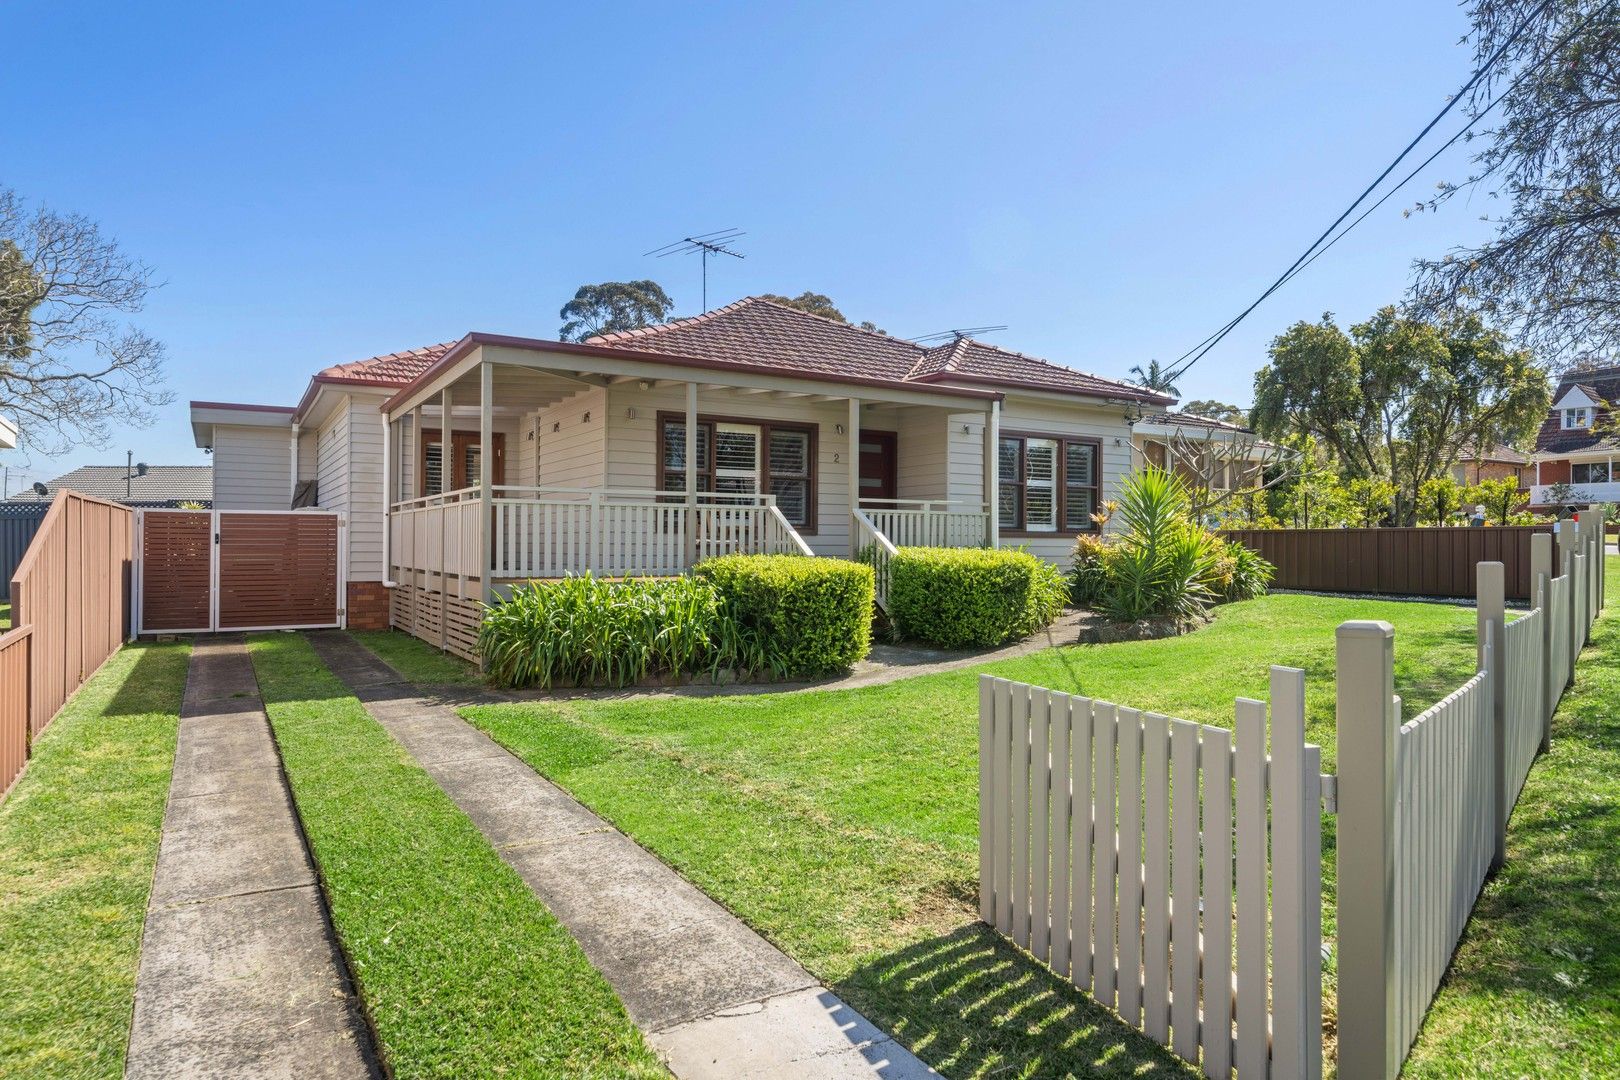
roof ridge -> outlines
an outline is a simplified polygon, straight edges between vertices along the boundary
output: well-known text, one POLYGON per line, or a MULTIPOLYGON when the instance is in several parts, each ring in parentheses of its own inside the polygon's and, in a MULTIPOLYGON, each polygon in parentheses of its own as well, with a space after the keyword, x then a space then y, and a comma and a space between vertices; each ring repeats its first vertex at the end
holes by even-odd
POLYGON ((760 302, 760 297, 748 296, 722 306, 690 316, 686 316, 628 330, 596 334, 583 339, 582 344, 597 344, 606 345, 615 342, 642 338, 666 331, 707 321, 723 314, 738 310, 754 302, 760 302))
MULTIPOLYGON (((1082 375, 1099 381, 1138 388, 1144 390, 1149 389, 1122 379, 1102 375, 1064 364, 1042 357, 1036 356, 971 337, 961 339, 980 347, 1063 371, 1082 375)), ((1173 399, 1172 395, 1160 395, 1173 399)), ((1158 391, 1148 391, 1154 393, 1158 391)))
POLYGON ((750 296, 745 300, 770 306, 783 311, 817 320, 832 326, 862 334, 890 343, 899 343, 924 353, 928 351, 922 346, 913 341, 878 331, 865 328, 847 320, 838 320, 760 296, 750 296))

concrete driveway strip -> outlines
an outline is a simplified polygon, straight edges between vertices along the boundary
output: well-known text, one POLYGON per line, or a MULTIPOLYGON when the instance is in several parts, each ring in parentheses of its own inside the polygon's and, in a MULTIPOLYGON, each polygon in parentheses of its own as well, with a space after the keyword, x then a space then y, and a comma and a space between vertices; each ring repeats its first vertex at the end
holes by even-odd
POLYGON ((344 633, 311 633, 309 638, 319 656, 462 809, 579 943, 675 1075, 685 1080, 776 1078, 882 1078, 898 1080, 938 1076, 915 1056, 818 983, 807 971, 674 871, 454 713, 453 705, 419 695, 373 654, 344 633))
POLYGON ((301 1080, 346 1080, 378 1076, 369 1039, 342 962, 284 779, 246 647, 238 638, 199 638, 193 649, 157 865, 143 935, 126 1076, 135 1080, 163 1078, 286 1077, 301 1080))

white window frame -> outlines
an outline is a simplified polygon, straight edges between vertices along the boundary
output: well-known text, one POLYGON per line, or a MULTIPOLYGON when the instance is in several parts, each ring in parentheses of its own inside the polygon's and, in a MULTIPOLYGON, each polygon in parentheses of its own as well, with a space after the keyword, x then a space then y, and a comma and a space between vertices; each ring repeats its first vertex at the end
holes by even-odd
POLYGON ((1564 409, 1563 414, 1563 430, 1585 429, 1590 427, 1590 410, 1584 407, 1564 409))

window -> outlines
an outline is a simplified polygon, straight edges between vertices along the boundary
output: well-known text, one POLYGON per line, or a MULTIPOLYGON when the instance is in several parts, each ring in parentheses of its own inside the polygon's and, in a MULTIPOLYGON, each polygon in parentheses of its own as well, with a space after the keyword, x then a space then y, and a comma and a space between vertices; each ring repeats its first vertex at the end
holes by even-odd
POLYGON ((1563 429, 1582 429, 1590 427, 1591 421, 1591 409, 1582 407, 1563 410, 1563 429))
POLYGON ((435 441, 424 445, 424 480, 423 495, 437 495, 443 491, 443 448, 440 442, 435 441))
POLYGON ((1091 517, 1100 504, 1099 444, 1094 440, 1051 436, 1021 435, 1002 437, 998 448, 999 514, 1002 531, 1036 533, 1076 533, 1097 530, 1091 517))
POLYGON ((1590 463, 1576 463, 1571 466, 1571 482, 1576 484, 1589 483, 1608 483, 1611 478, 1610 462, 1592 462, 1590 463))
MULTIPOLYGON (((701 492, 773 495, 787 520, 802 531, 814 533, 815 432, 812 428, 745 421, 704 418, 699 421, 697 434, 696 489, 701 492)), ((666 492, 683 492, 686 486, 684 417, 674 414, 660 414, 659 489, 666 492)))

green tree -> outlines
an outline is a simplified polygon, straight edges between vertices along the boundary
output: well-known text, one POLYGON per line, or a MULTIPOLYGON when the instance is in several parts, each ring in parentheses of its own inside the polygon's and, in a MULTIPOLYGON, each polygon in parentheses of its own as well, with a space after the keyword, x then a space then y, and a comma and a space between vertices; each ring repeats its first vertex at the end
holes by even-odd
POLYGON ((1533 363, 1528 351, 1511 349, 1503 333, 1486 328, 1475 314, 1455 314, 1442 320, 1424 320, 1387 307, 1345 333, 1328 313, 1318 323, 1299 322, 1272 341, 1269 363, 1256 375, 1252 425, 1270 439, 1305 433, 1317 438, 1341 465, 1347 477, 1388 480, 1395 489, 1392 516, 1397 524, 1412 524, 1422 484, 1450 468, 1464 444, 1514 443, 1534 429, 1545 416, 1551 394, 1546 373, 1533 363))
POLYGON ((1174 397, 1179 396, 1179 389, 1174 385, 1173 376, 1167 366, 1163 366, 1156 360, 1151 360, 1146 370, 1140 365, 1133 365, 1129 370, 1131 381, 1146 389, 1174 397))
POLYGON ((1485 506, 1487 520, 1492 520, 1499 525, 1507 525, 1515 508, 1527 500, 1515 478, 1486 479, 1466 490, 1465 497, 1469 504, 1485 506))
POLYGON ((1417 516, 1421 522, 1438 526, 1446 524, 1463 505, 1464 488, 1448 473, 1425 481, 1419 490, 1417 516))
POLYGON ((1183 403, 1180 407, 1181 412, 1239 426, 1247 426, 1248 422, 1247 414, 1241 407, 1211 399, 1196 399, 1183 403))
POLYGON ((572 299, 561 308, 559 317, 564 320, 559 332, 560 339, 566 341, 583 341, 596 335, 640 329, 667 320, 673 308, 673 301, 657 283, 649 279, 629 282, 607 282, 581 286, 572 299))
POLYGON ((1392 513, 1396 491, 1393 484, 1383 479, 1363 477, 1351 480, 1344 487, 1345 496, 1355 515, 1355 523, 1363 527, 1373 527, 1384 523, 1392 513))
POLYGON ((1491 113, 1480 135, 1472 173, 1463 182, 1443 184, 1438 196, 1415 209, 1434 209, 1463 195, 1467 205, 1503 205, 1492 239, 1419 265, 1414 294, 1431 311, 1466 305, 1515 330, 1547 357, 1574 357, 1620 353, 1620 136, 1620 6, 1608 0, 1472 0, 1467 4, 1476 66, 1503 52, 1465 104, 1476 121, 1491 113))
MULTIPOLYGON (((761 294, 759 298, 846 324, 850 322, 847 318, 828 296, 807 290, 795 297, 789 297, 777 294, 761 294)), ((868 320, 855 325, 862 329, 878 333, 886 333, 868 320)))

